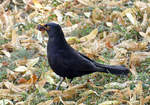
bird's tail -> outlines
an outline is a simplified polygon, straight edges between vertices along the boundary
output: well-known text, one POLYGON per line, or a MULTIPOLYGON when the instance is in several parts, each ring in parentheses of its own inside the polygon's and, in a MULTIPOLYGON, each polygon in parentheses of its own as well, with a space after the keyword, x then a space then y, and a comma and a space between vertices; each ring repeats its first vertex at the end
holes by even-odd
POLYGON ((95 62, 96 67, 100 68, 100 70, 96 70, 101 72, 102 67, 103 68, 106 70, 104 71, 103 72, 114 74, 119 75, 121 74, 122 75, 127 75, 129 73, 129 69, 124 66, 108 65, 106 65, 95 62))

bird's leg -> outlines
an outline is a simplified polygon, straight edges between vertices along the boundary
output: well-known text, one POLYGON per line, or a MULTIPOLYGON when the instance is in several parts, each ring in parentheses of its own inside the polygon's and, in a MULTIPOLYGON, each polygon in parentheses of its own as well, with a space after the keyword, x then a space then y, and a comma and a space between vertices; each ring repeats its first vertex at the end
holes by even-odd
POLYGON ((56 88, 57 91, 64 80, 66 78, 62 77, 57 87, 56 88))
POLYGON ((73 79, 74 78, 70 79, 70 83, 71 83, 73 79))
POLYGON ((67 84, 68 84, 67 88, 69 88, 71 85, 72 87, 71 83, 73 79, 70 79, 69 82, 67 78, 67 84))

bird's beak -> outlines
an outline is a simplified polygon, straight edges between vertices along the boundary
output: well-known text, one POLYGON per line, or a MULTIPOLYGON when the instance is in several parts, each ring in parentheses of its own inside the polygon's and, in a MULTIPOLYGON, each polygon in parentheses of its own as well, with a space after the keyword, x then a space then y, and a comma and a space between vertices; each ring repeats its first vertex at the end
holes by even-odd
POLYGON ((37 27, 38 30, 41 31, 46 31, 50 30, 50 27, 48 25, 46 28, 46 25, 42 25, 40 23, 37 27))
POLYGON ((46 31, 45 26, 40 24, 37 26, 37 29, 40 31, 46 31))

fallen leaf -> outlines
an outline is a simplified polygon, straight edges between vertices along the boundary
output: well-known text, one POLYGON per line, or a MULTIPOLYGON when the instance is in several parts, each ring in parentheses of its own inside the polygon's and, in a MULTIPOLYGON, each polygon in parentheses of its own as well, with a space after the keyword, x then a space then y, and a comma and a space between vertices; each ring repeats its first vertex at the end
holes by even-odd
POLYGON ((28 69, 28 68, 24 66, 20 66, 16 68, 15 69, 14 71, 22 73, 22 72, 26 72, 28 69))
POLYGON ((101 21, 103 21, 104 17, 103 11, 98 8, 96 8, 92 11, 92 15, 91 18, 92 16, 92 21, 95 23, 97 23, 101 21))
POLYGON ((0 105, 9 105, 7 104, 11 105, 14 105, 13 102, 7 99, 3 99, 1 100, 0 101, 0 105))
POLYGON ((14 105, 25 105, 27 103, 23 101, 20 102, 18 102, 14 105))
POLYGON ((91 6, 93 7, 94 5, 92 1, 90 0, 77 0, 78 2, 84 5, 92 7, 91 6))
POLYGON ((51 105, 53 102, 53 100, 48 100, 44 102, 42 102, 36 105, 51 105))
POLYGON ((32 0, 36 8, 42 8, 42 5, 37 1, 39 0, 32 0))
POLYGON ((62 23, 63 19, 63 15, 62 15, 61 11, 56 9, 55 11, 54 9, 54 15, 55 13, 57 17, 57 21, 60 23, 62 23))
POLYGON ((6 87, 7 88, 14 92, 19 93, 19 92, 23 92, 25 91, 20 88, 14 85, 14 84, 7 81, 8 82, 4 82, 4 84, 6 87))
POLYGON ((38 78, 34 73, 29 80, 28 79, 27 84, 35 84, 37 82, 38 78))
POLYGON ((79 27, 79 24, 75 24, 69 27, 66 27, 62 28, 62 29, 64 33, 65 34, 69 33, 73 31, 79 27))
POLYGON ((19 78, 17 81, 18 84, 25 83, 28 81, 24 78, 19 78))
POLYGON ((135 13, 139 11, 135 8, 128 8, 122 12, 122 16, 126 15, 131 23, 136 26, 138 26, 138 20, 137 22, 135 13))
POLYGON ((94 95, 100 96, 96 91, 90 90, 88 90, 79 95, 83 96, 87 96, 91 94, 96 94, 94 95))
POLYGON ((120 105, 120 102, 116 100, 112 101, 106 101, 102 103, 98 104, 99 105, 120 105))
POLYGON ((4 61, 2 62, 2 66, 8 66, 10 64, 8 62, 4 61))
POLYGON ((7 56, 9 59, 11 56, 11 55, 8 51, 4 50, 1 50, 1 52, 7 56))
POLYGON ((80 38, 80 41, 88 41, 94 39, 98 33, 98 29, 96 27, 93 31, 92 29, 92 32, 89 34, 85 36, 80 38))
POLYGON ((32 67, 39 61, 39 57, 32 59, 28 59, 27 61, 27 65, 26 63, 27 67, 32 67))

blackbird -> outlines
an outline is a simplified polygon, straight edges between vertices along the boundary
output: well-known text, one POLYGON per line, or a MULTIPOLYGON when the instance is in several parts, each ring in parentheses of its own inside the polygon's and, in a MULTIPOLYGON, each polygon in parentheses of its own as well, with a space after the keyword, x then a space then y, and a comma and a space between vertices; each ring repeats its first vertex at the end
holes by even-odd
POLYGON ((72 80, 75 77, 79 77, 83 75, 95 72, 100 72, 109 73, 117 75, 126 75, 129 73, 129 69, 124 66, 114 65, 106 65, 98 63, 72 48, 67 42, 65 39, 64 34, 60 25, 55 23, 51 23, 53 22, 42 25, 38 25, 37 29, 41 31, 47 31, 49 39, 48 38, 47 49, 47 56, 49 64, 55 73, 60 76, 63 77, 60 82, 56 89, 60 89, 59 88, 65 77, 66 77, 72 80))

